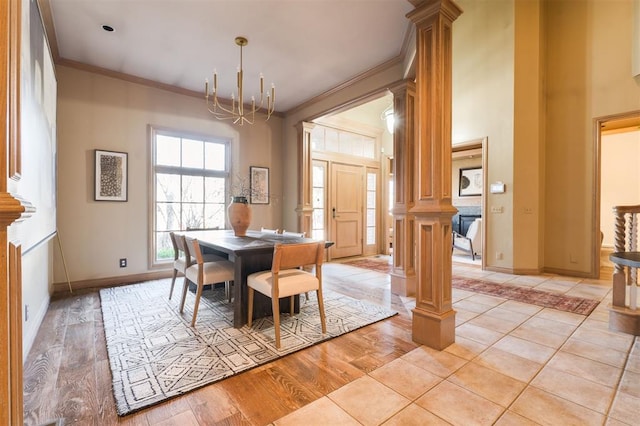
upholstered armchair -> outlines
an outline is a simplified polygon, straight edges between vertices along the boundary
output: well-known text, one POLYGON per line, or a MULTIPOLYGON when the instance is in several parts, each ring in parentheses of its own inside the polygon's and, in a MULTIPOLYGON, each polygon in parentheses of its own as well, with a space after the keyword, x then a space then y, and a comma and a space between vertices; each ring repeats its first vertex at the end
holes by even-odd
POLYGON ((477 218, 468 228, 466 235, 462 235, 454 231, 452 233, 452 250, 457 249, 465 252, 471 254, 472 260, 475 260, 475 256, 481 256, 482 252, 482 218, 477 218))

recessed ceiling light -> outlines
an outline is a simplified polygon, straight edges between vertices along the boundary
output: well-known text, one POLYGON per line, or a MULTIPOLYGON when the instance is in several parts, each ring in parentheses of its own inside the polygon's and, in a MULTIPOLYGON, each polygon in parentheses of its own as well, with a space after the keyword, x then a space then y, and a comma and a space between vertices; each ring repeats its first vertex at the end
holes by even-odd
POLYGON ((107 25, 102 25, 102 29, 108 32, 113 32, 114 30, 115 29, 111 26, 107 25))

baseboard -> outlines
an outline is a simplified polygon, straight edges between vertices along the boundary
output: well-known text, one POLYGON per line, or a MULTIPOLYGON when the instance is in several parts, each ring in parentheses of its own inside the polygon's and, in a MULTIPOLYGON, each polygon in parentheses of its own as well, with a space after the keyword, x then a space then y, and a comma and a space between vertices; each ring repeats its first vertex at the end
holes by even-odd
MULTIPOLYGON (((161 270, 163 271, 158 271, 122 276, 86 280, 74 281, 71 282, 71 287, 74 291, 78 290, 97 289, 117 286, 129 284, 151 280, 167 278, 172 276, 172 270, 161 270)), ((54 294, 59 294, 70 293, 68 282, 53 283, 53 290, 54 294)))
POLYGON ((539 269, 531 269, 511 268, 491 266, 485 266, 484 270, 514 275, 539 275, 543 272, 539 269))
POLYGON ((568 270, 557 268, 544 268, 544 273, 548 273, 558 275, 574 277, 581 278, 599 278, 599 276, 594 277, 590 272, 585 272, 572 270, 568 270))

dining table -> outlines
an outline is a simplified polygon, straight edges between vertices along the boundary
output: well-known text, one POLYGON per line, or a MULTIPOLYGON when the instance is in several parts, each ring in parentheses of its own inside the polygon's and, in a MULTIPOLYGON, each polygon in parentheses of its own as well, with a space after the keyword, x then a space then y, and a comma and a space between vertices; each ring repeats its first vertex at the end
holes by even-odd
MULTIPOLYGON (((248 298, 247 277, 252 273, 271 269, 273 257, 274 246, 279 243, 286 244, 311 242, 318 241, 310 238, 248 230, 244 236, 236 236, 233 230, 194 230, 175 233, 197 239, 203 253, 211 253, 224 257, 234 263, 233 308, 233 324, 235 328, 240 328, 247 322, 248 310, 247 302, 248 298)), ((254 299, 254 319, 272 315, 272 308, 271 299, 256 291, 254 299)), ((289 312, 289 298, 283 298, 280 302, 280 312, 289 312)), ((294 311, 299 313, 299 296, 295 296, 294 301, 294 311)), ((331 243, 325 242, 327 248, 331 243)))

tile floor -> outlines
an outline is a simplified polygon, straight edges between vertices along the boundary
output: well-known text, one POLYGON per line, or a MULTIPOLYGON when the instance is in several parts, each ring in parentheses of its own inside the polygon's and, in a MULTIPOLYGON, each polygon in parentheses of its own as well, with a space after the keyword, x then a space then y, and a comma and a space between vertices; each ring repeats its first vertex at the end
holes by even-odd
MULTIPOLYGON (((610 280, 588 280, 550 275, 536 276, 519 276, 483 271, 476 266, 454 263, 453 272, 457 275, 601 300, 601 304, 587 317, 457 289, 453 290, 457 326, 455 343, 442 351, 420 347, 284 417, 274 422, 276 426, 301 425, 443 425, 447 424, 462 425, 633 425, 640 424, 640 343, 630 335, 609 331, 607 305, 610 301, 610 280)), ((341 279, 361 280, 365 276, 374 283, 377 291, 384 291, 389 275, 354 268, 346 279, 341 265, 341 279)), ((415 306, 415 298, 401 298, 408 312, 415 306)), ((327 276, 333 273, 331 264, 326 264, 323 273, 327 276)))

